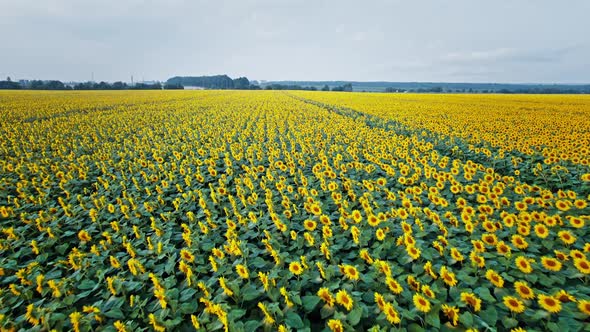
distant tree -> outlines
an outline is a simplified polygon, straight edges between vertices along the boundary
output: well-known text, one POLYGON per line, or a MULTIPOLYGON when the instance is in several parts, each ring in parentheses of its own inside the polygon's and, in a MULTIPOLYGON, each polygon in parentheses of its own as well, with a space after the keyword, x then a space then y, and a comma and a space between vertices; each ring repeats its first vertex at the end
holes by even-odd
POLYGON ((96 89, 101 90, 107 90, 111 89, 111 86, 107 83, 103 81, 102 81, 97 85, 96 89))
POLYGON ((249 80, 245 77, 239 77, 241 78, 234 79, 233 82, 233 88, 236 89, 241 89, 241 90, 250 88, 250 84, 249 80))
POLYGON ((330 91, 330 89, 328 85, 327 84, 323 86, 325 87, 322 87, 321 91, 330 91))
POLYGON ((126 83, 120 82, 122 81, 117 81, 112 84, 112 89, 117 90, 122 90, 127 88, 127 87, 126 83))
POLYGON ((11 82, 11 77, 9 76, 8 75, 6 81, 9 82, 11 82))
POLYGON ((170 84, 166 83, 164 86, 164 89, 174 90, 178 90, 185 89, 183 88, 185 87, 180 84, 170 84))
POLYGON ((21 89, 22 87, 18 82, 14 82, 7 80, 5 81, 0 81, 0 89, 10 89, 12 90, 17 89, 21 89))
POLYGON ((332 88, 331 91, 340 91, 351 92, 353 91, 351 83, 348 83, 341 86, 337 86, 332 88))

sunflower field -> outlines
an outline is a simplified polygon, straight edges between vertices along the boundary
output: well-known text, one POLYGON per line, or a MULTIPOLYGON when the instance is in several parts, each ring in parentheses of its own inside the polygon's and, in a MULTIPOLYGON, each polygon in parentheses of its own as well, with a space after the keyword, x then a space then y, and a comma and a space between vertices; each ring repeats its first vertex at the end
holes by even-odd
POLYGON ((5 331, 378 331, 588 331, 590 324, 590 174, 590 96, 394 94, 281 91, 207 91, 0 92, 0 330, 5 331))

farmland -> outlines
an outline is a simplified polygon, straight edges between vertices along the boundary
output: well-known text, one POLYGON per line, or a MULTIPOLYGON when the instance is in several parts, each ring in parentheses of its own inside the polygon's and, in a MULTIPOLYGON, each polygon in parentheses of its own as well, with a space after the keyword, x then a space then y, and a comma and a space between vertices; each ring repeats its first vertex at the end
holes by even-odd
POLYGON ((0 327, 4 330, 142 331, 206 330, 247 331, 451 330, 580 331, 590 322, 590 206, 590 96, 393 94, 287 91, 208 91, 0 92, 0 327))

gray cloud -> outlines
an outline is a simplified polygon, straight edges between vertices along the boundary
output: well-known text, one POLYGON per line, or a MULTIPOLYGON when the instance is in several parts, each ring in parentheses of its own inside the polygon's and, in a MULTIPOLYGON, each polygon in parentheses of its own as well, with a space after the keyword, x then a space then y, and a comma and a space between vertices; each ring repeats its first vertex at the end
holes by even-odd
POLYGON ((131 73, 137 78, 162 80, 174 75, 193 75, 226 73, 232 76, 244 75, 253 79, 346 80, 551 82, 590 82, 590 49, 586 35, 590 28, 586 15, 590 10, 590 1, 574 0, 563 3, 541 0, 483 2, 464 0, 448 2, 419 0, 410 2, 394 1, 337 1, 333 0, 301 1, 244 0, 240 1, 136 0, 105 0, 99 1, 49 0, 41 2, 32 0, 0 0, 0 77, 87 80, 93 71, 97 80, 128 80, 131 73))

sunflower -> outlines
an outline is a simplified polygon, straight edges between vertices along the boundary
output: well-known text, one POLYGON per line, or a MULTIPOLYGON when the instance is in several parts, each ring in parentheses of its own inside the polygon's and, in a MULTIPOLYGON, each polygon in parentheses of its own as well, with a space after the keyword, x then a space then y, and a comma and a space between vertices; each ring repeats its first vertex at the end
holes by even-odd
POLYGON ((334 305, 335 300, 333 296, 328 289, 329 288, 320 288, 317 293, 317 296, 323 301, 330 307, 333 307, 334 305))
POLYGON ((561 270, 562 266, 561 262, 554 258, 546 257, 541 257, 541 262, 544 268, 551 271, 557 272, 561 270))
POLYGON ((189 262, 194 262, 195 258, 193 254, 189 251, 186 249, 182 249, 180 253, 181 258, 186 261, 189 262))
POLYGON ((528 246, 528 244, 526 240, 521 236, 516 234, 512 236, 511 241, 514 246, 519 249, 522 250, 526 249, 528 246))
POLYGON ((265 317, 264 319, 264 323, 268 325, 270 325, 274 324, 275 320, 274 319, 268 310, 268 309, 264 303, 260 302, 258 304, 258 308, 262 311, 265 317))
POLYGON ((454 306, 450 306, 446 304, 442 304, 442 311, 449 321, 453 326, 457 326, 459 317, 459 310, 458 308, 454 306))
POLYGON ((406 247, 406 251, 408 255, 413 259, 411 260, 415 260, 419 258, 421 253, 420 249, 419 249, 412 245, 413 246, 410 246, 406 247))
POLYGON ((549 235, 549 231, 547 227, 543 224, 539 224, 541 223, 534 225, 534 229, 536 236, 543 239, 545 238, 549 235))
POLYGON ((248 279, 249 277, 249 275, 248 270, 246 266, 242 264, 238 264, 236 267, 236 271, 241 278, 244 279, 248 279))
POLYGON ((317 226, 317 223, 315 221, 307 219, 307 220, 304 221, 304 227, 307 231, 311 231, 310 232, 315 230, 317 226))
POLYGON ((585 254, 581 251, 576 249, 572 250, 571 250, 569 254, 574 260, 579 259, 586 259, 586 258, 585 254))
POLYGON ((344 307, 349 311, 352 309, 353 305, 353 301, 352 297, 348 294, 346 290, 341 290, 337 292, 336 297, 336 302, 344 307))
POLYGON ((559 200, 558 199, 555 203, 555 206, 558 210, 563 211, 567 211, 570 209, 571 205, 571 203, 567 201, 559 200))
POLYGON ((367 219, 367 223, 372 227, 374 227, 378 226, 381 221, 378 218, 378 217, 373 214, 370 214, 367 219))
POLYGON ((358 210, 353 210, 351 216, 352 214, 352 218, 355 223, 360 223, 362 220, 362 215, 360 211, 358 210))
POLYGON ((545 310, 551 313, 558 313, 561 309, 561 302, 556 298, 552 296, 549 296, 541 294, 538 297, 538 302, 541 307, 545 310))
POLYGON ((380 228, 376 230, 375 234, 378 241, 382 241, 384 240, 386 235, 385 231, 381 228, 380 228))
POLYGON ((321 215, 319 219, 320 219, 320 221, 323 225, 328 226, 332 224, 331 220, 330 219, 327 215, 321 215))
POLYGON ((421 286, 419 281, 412 275, 409 275, 406 281, 409 286, 415 291, 419 291, 420 287, 421 286))
POLYGON ((579 301, 578 302, 578 309, 583 313, 590 316, 590 301, 588 300, 581 300, 579 301))
POLYGON ((523 211, 527 210, 528 207, 526 203, 522 201, 518 201, 514 203, 515 207, 518 211, 523 211))
POLYGON ((572 302, 576 302, 576 301, 575 297, 564 290, 563 289, 555 293, 554 297, 556 298, 563 303, 572 302))
POLYGON ((403 290, 402 286, 394 279, 390 277, 387 277, 386 279, 386 283, 391 292, 395 294, 400 294, 403 290))
POLYGON ((391 276, 391 268, 387 262, 385 261, 379 260, 375 260, 374 263, 381 273, 382 273, 386 276, 391 276))
POLYGON ((392 324, 398 324, 402 321, 401 320, 398 313, 395 309, 391 303, 387 302, 384 307, 383 310, 386 317, 388 321, 392 324))
POLYGON ((516 265, 519 270, 524 273, 528 274, 532 272, 533 270, 531 265, 528 259, 522 256, 520 256, 515 259, 515 261, 516 265))
POLYGON ((579 271, 584 274, 590 274, 590 263, 588 260, 584 259, 574 259, 574 265, 578 270, 579 271))
POLYGON ((435 294, 433 290, 427 285, 422 285, 421 290, 423 294, 429 297, 434 299, 435 298, 435 294))
POLYGON ((416 308, 420 311, 426 313, 430 311, 431 307, 431 305, 429 301, 421 295, 416 293, 413 297, 413 302, 416 308))
POLYGON ((483 234, 482 237, 482 241, 486 244, 490 246, 495 246, 497 243, 497 237, 495 234, 491 233, 492 234, 483 234))
POLYGON ((523 281, 518 281, 514 283, 515 292, 516 291, 522 299, 533 299, 535 296, 533 290, 529 287, 527 283, 523 281))
POLYGON ((381 311, 383 311, 385 307, 386 303, 386 302, 384 299, 383 295, 380 294, 376 292, 374 294, 374 298, 375 302, 381 311))
POLYGON ((571 234, 572 233, 566 230, 563 230, 558 232, 558 235, 562 242, 566 244, 566 245, 570 245, 574 243, 576 241, 576 237, 571 234))
POLYGON ((481 299, 476 296, 476 295, 472 293, 462 292, 460 296, 461 301, 471 306, 474 311, 475 312, 479 312, 481 309, 481 303, 482 303, 481 299))
POLYGON ((563 252, 558 250, 554 250, 554 251, 556 258, 560 260, 561 261, 568 261, 569 259, 568 255, 567 254, 563 252))
POLYGON ((457 248, 453 247, 452 249, 451 247, 451 257, 455 260, 459 262, 463 261, 464 260, 464 256, 461 254, 457 248))
POLYGON ((427 261, 424 265, 424 271, 427 272, 430 277, 436 280, 438 277, 436 273, 435 273, 433 269, 432 264, 430 261, 427 261))
POLYGON ((485 247, 483 242, 479 240, 472 240, 472 244, 475 252, 481 253, 485 252, 485 247))
POLYGON ((311 213, 312 213, 317 216, 321 215, 322 213, 321 207, 316 203, 315 203, 310 206, 311 213))
POLYGON ((511 248, 503 241, 501 241, 497 243, 496 247, 498 254, 503 255, 503 256, 510 255, 511 251, 511 248))
POLYGON ((303 268, 299 262, 291 262, 289 265, 289 271, 295 275, 299 276, 300 275, 303 273, 303 268))
POLYGON ((342 332, 345 330, 341 321, 337 319, 330 319, 327 324, 328 324, 329 329, 333 332, 342 332))
POLYGON ((504 296, 503 298, 503 302, 506 307, 512 312, 516 313, 520 313, 524 312, 525 308, 523 302, 512 296, 504 296))
POLYGON ((86 230, 82 230, 78 233, 78 237, 80 241, 85 242, 89 242, 91 240, 91 236, 89 234, 86 230))
POLYGON ((504 284, 504 280, 503 279, 497 272, 492 269, 490 269, 486 271, 485 277, 495 286, 499 288, 502 288, 504 284))
POLYGON ((441 277, 445 283, 446 284, 451 287, 453 287, 457 285, 457 280, 454 273, 448 270, 446 266, 442 266, 440 272, 441 277))
POLYGON ((227 287, 229 286, 226 285, 226 281, 224 277, 219 277, 219 283, 221 287, 226 295, 231 297, 233 295, 233 291, 227 287))
POLYGON ((357 269, 354 266, 350 265, 340 265, 341 271, 348 279, 353 280, 358 280, 359 278, 359 273, 357 269))
POLYGON ((109 256, 111 266, 118 269, 119 267, 120 269, 120 264, 119 260, 115 257, 111 255, 110 258, 109 256))
POLYGON ((574 204, 577 209, 583 209, 587 207, 587 202, 584 200, 582 199, 578 199, 574 201, 574 204))

